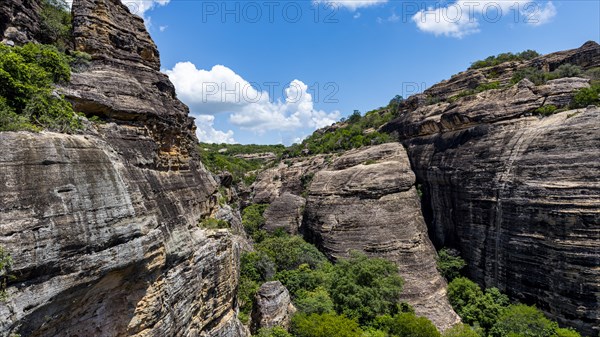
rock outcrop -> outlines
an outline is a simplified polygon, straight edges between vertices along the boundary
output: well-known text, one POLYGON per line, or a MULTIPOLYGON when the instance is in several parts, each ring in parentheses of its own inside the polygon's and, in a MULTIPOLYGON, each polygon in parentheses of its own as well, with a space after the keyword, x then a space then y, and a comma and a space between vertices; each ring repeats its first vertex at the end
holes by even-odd
POLYGON ((22 44, 33 41, 36 41, 36 37, 40 31, 40 19, 41 7, 38 1, 24 0, 4 0, 0 8, 0 39, 3 43, 12 44, 22 44))
POLYGON ((270 328, 278 326, 287 329, 290 327, 291 317, 296 311, 292 303, 288 290, 278 281, 271 281, 263 284, 257 292, 252 313, 252 333, 256 333, 263 328, 270 328))
POLYGON ((347 152, 338 158, 327 168, 316 173, 310 186, 304 221, 304 231, 309 240, 313 241, 332 259, 349 256, 350 251, 356 250, 364 252, 371 256, 382 257, 396 263, 405 282, 402 299, 414 306, 416 314, 430 318, 439 329, 444 330, 461 321, 452 309, 446 297, 446 283, 436 269, 436 252, 427 235, 427 229, 420 210, 420 203, 415 184, 415 177, 411 169, 405 150, 400 144, 391 143, 347 152))
POLYGON ((587 335, 597 335, 600 328, 600 186, 597 179, 600 168, 600 110, 594 107, 558 113, 549 117, 531 116, 536 108, 550 104, 566 109, 576 89, 589 86, 589 80, 581 78, 566 78, 554 80, 538 86, 526 80, 507 88, 487 91, 450 102, 442 102, 464 90, 472 88, 470 83, 485 80, 487 73, 494 72, 502 82, 511 78, 515 69, 533 66, 552 71, 565 62, 578 65, 584 69, 600 66, 600 46, 592 41, 578 49, 551 54, 526 62, 519 62, 462 73, 429 89, 405 102, 400 118, 383 127, 384 131, 396 134, 406 147, 418 182, 424 186, 424 211, 432 238, 437 245, 458 247, 468 263, 468 272, 480 285, 497 287, 518 300, 535 305, 563 324, 575 327, 587 335), (442 103, 427 105, 427 97, 437 97, 442 103))
POLYGON ((115 121, 124 129, 105 131, 123 145, 123 151, 135 158, 139 152, 144 159, 134 163, 136 166, 161 170, 188 170, 189 160, 198 155, 193 146, 196 142, 195 133, 195 125, 187 107, 176 98, 174 87, 166 75, 160 72, 160 63, 158 50, 146 30, 142 19, 136 15, 130 14, 128 8, 118 0, 84 1, 73 2, 74 43, 76 50, 92 55, 92 65, 85 71, 73 74, 70 85, 62 90, 65 96, 74 103, 74 110, 83 112, 89 116, 97 116, 108 122, 115 121), (139 136, 144 137, 145 143, 140 142, 139 136))
POLYGON ((264 212, 265 224, 264 229, 271 233, 272 233, 281 228, 289 234, 294 235, 298 234, 302 221, 306 200, 302 197, 287 192, 276 198, 268 207, 264 212))
POLYGON ((176 99, 172 84, 160 71, 158 53, 140 18, 133 15, 117 0, 74 0, 73 7, 75 45, 78 50, 89 53, 93 60, 88 70, 73 74, 73 81, 62 90, 78 111, 104 119, 105 123, 90 124, 81 135, 69 135, 50 133, 0 132, 0 245, 11 254, 14 262, 10 273, 16 277, 8 282, 8 300, 0 304, 0 337, 17 333, 25 336, 246 336, 247 332, 237 319, 236 295, 239 267, 240 239, 229 230, 202 230, 197 225, 203 218, 215 214, 223 218, 240 216, 219 208, 217 197, 218 183, 199 161, 195 149, 194 125, 186 106, 176 99))

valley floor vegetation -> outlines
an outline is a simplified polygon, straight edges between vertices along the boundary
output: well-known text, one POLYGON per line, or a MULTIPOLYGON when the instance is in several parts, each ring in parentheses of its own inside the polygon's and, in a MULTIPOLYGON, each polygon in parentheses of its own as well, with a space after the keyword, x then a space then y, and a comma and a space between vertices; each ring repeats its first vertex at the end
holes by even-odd
POLYGON ((535 307, 511 302, 508 297, 495 288, 483 290, 475 283, 463 276, 465 264, 456 250, 443 249, 439 252, 438 269, 449 280, 448 295, 450 302, 464 323, 450 329, 441 334, 427 318, 416 316, 410 305, 399 301, 404 282, 394 264, 381 258, 371 258, 359 252, 353 252, 350 257, 333 263, 313 245, 307 242, 301 236, 292 236, 280 230, 270 234, 261 229, 265 222, 262 214, 268 206, 255 204, 243 209, 243 224, 248 234, 254 241, 254 251, 243 254, 241 261, 241 276, 238 294, 241 321, 248 323, 254 302, 254 296, 262 283, 278 279, 289 291, 292 300, 298 311, 293 317, 290 332, 281 328, 261 329, 256 336, 266 337, 483 337, 581 337, 575 330, 561 328, 535 307))

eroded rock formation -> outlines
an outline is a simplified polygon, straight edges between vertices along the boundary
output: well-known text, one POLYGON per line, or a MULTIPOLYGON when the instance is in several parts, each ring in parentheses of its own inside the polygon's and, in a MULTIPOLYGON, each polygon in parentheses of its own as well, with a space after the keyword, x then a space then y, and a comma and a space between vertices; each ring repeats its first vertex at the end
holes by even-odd
POLYGON ((301 232, 308 240, 313 242, 331 259, 349 256, 350 251, 357 250, 371 255, 388 259, 398 264, 402 277, 406 280, 402 299, 414 306, 418 314, 428 317, 442 330, 460 321, 446 299, 446 284, 436 269, 436 252, 427 235, 427 230, 420 208, 420 204, 415 185, 415 176, 411 169, 405 150, 397 142, 347 152, 342 154, 321 155, 285 161, 278 166, 261 172, 254 186, 254 202, 271 203, 265 214, 268 230, 283 228, 290 232, 295 228, 297 210, 303 210, 301 232), (301 195, 308 196, 305 203, 301 195))
POLYGON ((4 0, 0 8, 0 41, 9 44, 22 44, 36 40, 36 36, 40 30, 40 19, 41 7, 38 1, 22 0, 4 0))
POLYGON ((427 229, 420 210, 420 204, 415 185, 415 177, 412 171, 405 151, 401 144, 391 143, 358 150, 350 151, 335 159, 329 167, 316 173, 309 189, 304 222, 306 236, 315 243, 331 258, 347 257, 352 250, 362 251, 372 256, 385 258, 396 263, 405 282, 402 299, 414 306, 416 313, 429 318, 439 329, 444 330, 459 322, 446 297, 446 283, 436 269, 436 252, 427 235, 427 229))
POLYGON ((467 261, 469 274, 482 285, 498 287, 514 298, 537 306, 562 323, 572 326, 589 335, 597 335, 600 327, 600 187, 598 176, 600 169, 600 109, 593 107, 562 112, 549 117, 531 116, 537 107, 550 104, 566 109, 576 89, 589 86, 589 80, 581 78, 566 78, 554 80, 538 86, 525 79, 514 86, 460 98, 452 103, 427 104, 428 98, 434 97, 442 101, 487 80, 492 71, 496 79, 506 84, 516 69, 533 66, 551 71, 566 63, 578 65, 584 69, 600 66, 600 45, 590 41, 580 48, 548 55, 526 62, 513 62, 490 68, 468 71, 455 76, 408 100, 400 117, 383 128, 387 132, 395 133, 406 146, 418 181, 424 185, 425 214, 428 221, 430 235, 437 244, 458 247, 467 261))
POLYGON ((14 261, 11 272, 16 278, 8 283, 8 301, 0 304, 0 336, 16 333, 26 336, 246 336, 247 332, 238 321, 235 294, 239 272, 239 238, 227 230, 202 230, 198 226, 199 221, 210 215, 232 216, 231 212, 219 210, 216 193, 219 185, 198 160, 195 149, 194 125, 186 106, 176 99, 173 86, 160 71, 158 53, 140 18, 133 15, 117 0, 76 0, 73 4, 75 47, 88 53, 94 58, 88 70, 73 74, 73 81, 61 91, 74 102, 75 110, 104 119, 105 123, 89 124, 82 135, 70 135, 47 133, 0 133, 0 245, 11 254, 14 261))
POLYGON ((273 281, 262 284, 255 297, 256 298, 252 313, 252 332, 256 333, 263 328, 270 328, 278 326, 288 330, 290 326, 292 315, 297 311, 293 305, 288 290, 278 281, 273 281))
POLYGON ((302 221, 306 200, 302 197, 286 192, 274 200, 264 212, 265 224, 265 230, 272 233, 273 232, 280 228, 284 230, 288 233, 294 235, 298 234, 302 221))

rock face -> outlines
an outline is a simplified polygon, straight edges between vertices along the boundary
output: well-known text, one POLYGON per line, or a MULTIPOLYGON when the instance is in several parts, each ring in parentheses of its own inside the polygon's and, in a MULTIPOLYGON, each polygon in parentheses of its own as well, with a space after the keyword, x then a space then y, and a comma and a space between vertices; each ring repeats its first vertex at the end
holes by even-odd
MULTIPOLYGON (((574 326, 587 335, 597 335, 600 328, 600 188, 598 177, 600 166, 600 109, 594 108, 567 111, 543 118, 530 115, 532 111, 543 105, 567 106, 576 89, 588 86, 588 80, 577 78, 557 79, 539 87, 525 79, 511 88, 492 90, 459 99, 455 102, 426 105, 424 97, 437 95, 442 100, 468 88, 469 78, 477 78, 492 70, 488 68, 460 74, 427 90, 422 96, 409 100, 401 117, 384 127, 385 131, 395 133, 406 146, 418 181, 424 185, 424 211, 432 238, 437 245, 458 247, 467 261, 469 274, 479 283, 486 286, 496 286, 518 300, 536 305, 561 323, 574 326)), ((548 55, 523 64, 503 65, 506 73, 500 78, 511 78, 511 69, 534 65, 553 70, 561 64, 570 63, 586 68, 600 66, 600 45, 590 42, 579 49, 548 55)))
POLYGON ((36 40, 36 36, 40 30, 40 16, 41 8, 38 1, 26 0, 4 0, 0 8, 0 39, 5 43, 11 43, 22 44, 36 40))
POLYGON ((160 73, 159 55, 155 45, 146 30, 142 19, 129 13, 129 9, 118 0, 106 0, 94 1, 82 0, 73 2, 74 41, 76 50, 91 54, 93 60, 90 68, 83 72, 73 74, 70 85, 62 91, 73 103, 75 111, 83 111, 89 116, 98 116, 108 121, 116 121, 127 128, 123 133, 120 129, 113 133, 113 137, 124 143, 128 143, 124 150, 130 152, 145 151, 141 156, 145 159, 134 164, 140 167, 146 167, 162 170, 183 170, 188 169, 190 158, 197 156, 194 148, 195 140, 195 126, 192 118, 188 116, 189 110, 183 103, 176 99, 174 87, 165 74, 160 73), (139 145, 138 134, 147 138, 148 143, 139 145))
POLYGON ((288 329, 291 321, 291 316, 297 311, 292 303, 288 290, 278 281, 271 281, 263 284, 258 291, 252 313, 252 333, 257 333, 260 328, 270 328, 278 326, 288 329))
POLYGON ((444 330, 459 322, 446 297, 446 283, 436 269, 436 252, 427 235, 427 229, 421 213, 419 199, 415 186, 415 177, 412 171, 405 151, 400 144, 391 143, 348 152, 333 161, 330 167, 317 173, 310 186, 304 221, 305 231, 308 238, 316 243, 331 258, 347 257, 352 250, 362 251, 372 256, 385 258, 396 263, 405 282, 402 300, 413 305, 417 314, 428 317, 439 329, 444 330))
POLYGON ((280 228, 285 230, 288 233, 294 235, 298 234, 302 221, 304 209, 306 201, 303 197, 297 196, 287 192, 274 200, 264 212, 265 224, 265 230, 271 233, 280 228))
POLYGON ((107 123, 90 125, 81 136, 49 133, 0 133, 0 245, 11 254, 14 261, 11 272, 16 278, 8 283, 8 301, 0 304, 0 337, 17 333, 25 336, 247 336, 245 329, 238 321, 235 294, 239 272, 239 238, 227 230, 201 230, 197 224, 205 217, 216 214, 224 218, 237 216, 226 210, 219 210, 217 195, 218 184, 196 157, 193 121, 188 116, 186 107, 175 98, 173 86, 159 70, 158 54, 140 19, 134 16, 117 0, 76 0, 73 4, 75 42, 77 49, 92 54, 93 60, 89 69, 73 75, 73 82, 62 90, 75 104, 75 108, 89 116, 101 116, 107 123))

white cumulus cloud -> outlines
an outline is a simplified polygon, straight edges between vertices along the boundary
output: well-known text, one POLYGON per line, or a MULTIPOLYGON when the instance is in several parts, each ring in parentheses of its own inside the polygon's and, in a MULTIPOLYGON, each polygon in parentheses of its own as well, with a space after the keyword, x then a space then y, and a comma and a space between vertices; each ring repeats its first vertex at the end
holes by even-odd
POLYGON ((313 98, 307 85, 298 79, 284 86, 284 100, 275 100, 272 94, 276 90, 281 90, 282 86, 271 83, 271 86, 260 89, 258 84, 252 84, 230 69, 222 65, 216 65, 209 70, 199 69, 191 62, 182 62, 175 65, 173 69, 165 71, 175 86, 179 98, 190 107, 192 112, 201 115, 214 115, 220 113, 230 113, 229 121, 232 125, 261 134, 271 131, 294 131, 298 129, 307 128, 315 129, 330 125, 337 121, 341 116, 338 111, 327 112, 315 108, 313 98))
POLYGON ((552 2, 548 2, 543 6, 541 6, 531 13, 528 18, 528 24, 535 26, 539 26, 550 22, 557 14, 556 8, 552 2))
POLYGON ((439 36, 440 35, 457 38, 462 38, 466 36, 480 31, 480 21, 495 23, 504 17, 515 18, 519 20, 517 23, 521 22, 530 25, 537 26, 549 22, 557 13, 555 6, 550 1, 545 4, 528 0, 515 0, 509 1, 495 0, 482 0, 478 1, 464 0, 459 0, 445 6, 431 7, 418 11, 412 18, 419 30, 439 36))
POLYGON ((221 131, 214 129, 214 123, 215 117, 211 115, 193 115, 196 119, 197 132, 196 133, 198 138, 200 142, 209 143, 224 144, 222 143, 232 144, 236 143, 234 136, 234 132, 230 130, 226 132, 221 131))
POLYGON ((353 11, 357 9, 362 8, 383 4, 388 2, 388 0, 313 0, 313 3, 317 4, 320 3, 329 3, 333 5, 341 8, 345 8, 353 11))

